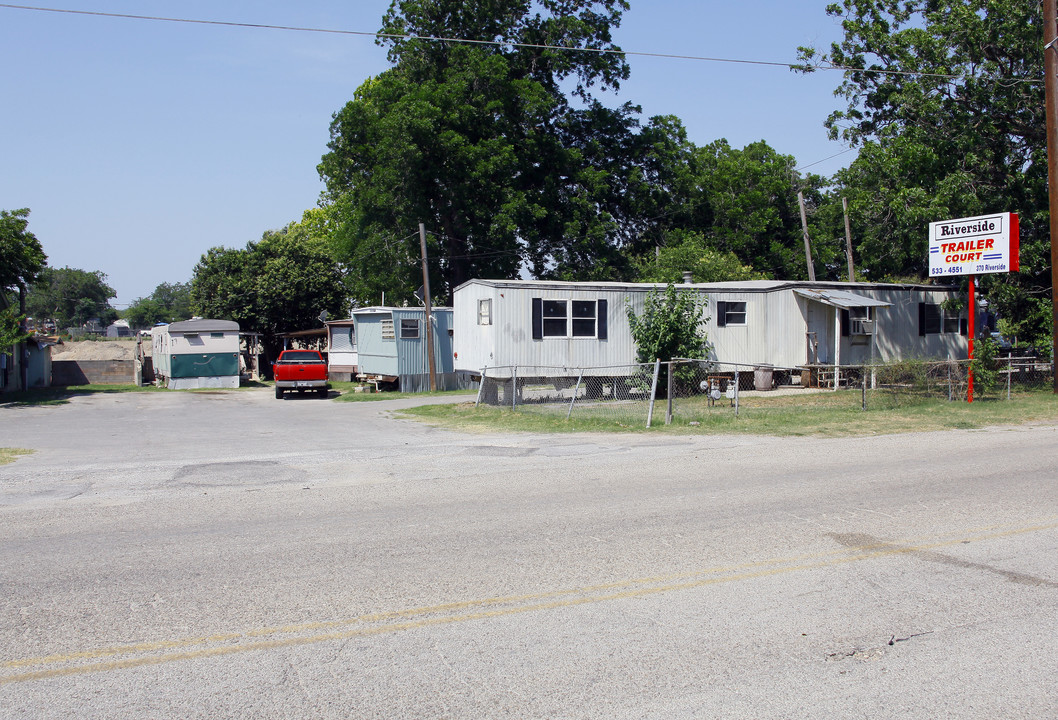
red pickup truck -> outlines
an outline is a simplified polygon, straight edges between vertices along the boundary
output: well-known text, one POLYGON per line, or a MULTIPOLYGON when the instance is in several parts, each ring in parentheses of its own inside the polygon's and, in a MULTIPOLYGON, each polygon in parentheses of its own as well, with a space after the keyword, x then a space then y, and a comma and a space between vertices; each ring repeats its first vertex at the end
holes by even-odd
POLYGON ((329 387, 326 361, 320 352, 313 350, 284 350, 273 365, 275 385, 275 397, 281 400, 285 391, 295 391, 300 394, 309 391, 314 391, 321 397, 327 397, 329 387))

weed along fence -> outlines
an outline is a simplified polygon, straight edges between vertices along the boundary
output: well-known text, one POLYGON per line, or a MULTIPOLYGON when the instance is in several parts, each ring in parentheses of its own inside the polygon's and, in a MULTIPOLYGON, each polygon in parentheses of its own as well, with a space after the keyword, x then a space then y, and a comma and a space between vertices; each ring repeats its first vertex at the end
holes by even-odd
MULTIPOLYGON (((496 367, 483 369, 476 404, 577 419, 594 418, 630 427, 648 427, 661 424, 701 425, 716 421, 724 416, 759 415, 796 408, 858 407, 863 410, 888 408, 926 400, 966 401, 969 362, 963 361, 905 361, 881 365, 849 366, 817 365, 786 367, 697 360, 674 360, 643 364, 582 368, 523 366, 496 367)), ((1005 357, 974 364, 975 400, 1008 400, 1020 393, 1051 389, 1054 364, 1034 358, 1005 357)))

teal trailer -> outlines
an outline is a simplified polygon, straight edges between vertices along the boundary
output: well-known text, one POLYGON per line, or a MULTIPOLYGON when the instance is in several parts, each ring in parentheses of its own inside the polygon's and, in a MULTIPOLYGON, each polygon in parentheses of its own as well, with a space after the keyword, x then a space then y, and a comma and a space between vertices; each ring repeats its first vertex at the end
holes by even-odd
POLYGON ((220 388, 238 388, 240 376, 239 354, 240 350, 239 325, 232 321, 197 318, 154 327, 152 331, 152 350, 155 374, 159 381, 171 389, 220 388))

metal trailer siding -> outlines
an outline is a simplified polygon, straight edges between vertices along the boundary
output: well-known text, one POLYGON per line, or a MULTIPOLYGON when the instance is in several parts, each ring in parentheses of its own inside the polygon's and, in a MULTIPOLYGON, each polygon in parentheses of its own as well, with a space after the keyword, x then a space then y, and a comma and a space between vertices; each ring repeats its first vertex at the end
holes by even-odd
POLYGON ((155 373, 157 377, 165 378, 167 387, 174 389, 189 389, 207 387, 237 388, 239 384, 239 332, 237 324, 224 321, 192 320, 179 323, 183 330, 173 330, 174 324, 152 328, 152 351, 155 373), (227 326, 234 326, 234 329, 212 328, 218 321, 227 326), (195 328, 197 323, 202 329, 195 328))
MULTIPOLYGON (((429 358, 426 346, 425 311, 418 308, 398 308, 393 311, 394 324, 397 337, 397 346, 398 374, 402 376, 429 375, 429 358), (400 322, 403 318, 417 320, 419 331, 417 338, 400 338, 400 322)), ((431 312, 434 354, 435 374, 449 373, 453 372, 452 339, 448 332, 452 324, 452 310, 447 308, 433 308, 431 312)))
POLYGON ((167 330, 167 326, 156 326, 151 330, 152 338, 152 361, 156 377, 163 378, 168 378, 171 373, 170 337, 167 330))
MULTIPOLYGON (((957 292, 945 289, 924 289, 908 291, 876 289, 874 297, 893 303, 879 315, 881 328, 876 326, 875 345, 877 359, 881 361, 922 358, 966 358, 968 351, 968 338, 959 332, 919 335, 919 303, 926 302, 940 306, 944 301, 957 297, 957 292)), ((965 312, 961 312, 960 318, 965 317, 965 312)))
MULTIPOLYGON (((870 341, 840 334, 839 308, 796 295, 792 287, 777 287, 765 291, 739 292, 727 289, 704 289, 709 297, 709 320, 707 325, 713 358, 723 361, 796 367, 808 363, 808 331, 819 330, 819 362, 830 363, 835 361, 835 338, 840 343, 837 361, 843 365, 861 364, 872 360, 870 341), (717 316, 719 302, 746 302, 747 320, 745 326, 718 327, 717 316)), ((889 307, 875 309, 874 360, 880 362, 912 357, 964 357, 967 349, 966 338, 956 333, 931 334, 921 338, 918 334, 918 308, 920 301, 939 305, 956 294, 952 290, 943 288, 858 286, 845 284, 841 288, 871 299, 890 303, 889 307)))
POLYGON ((632 339, 626 311, 629 302, 638 314, 642 313, 646 296, 651 287, 608 286, 572 283, 540 283, 528 285, 509 283, 484 284, 472 280, 457 289, 454 295, 456 331, 455 351, 458 355, 457 370, 479 373, 484 367, 599 368, 598 373, 605 374, 606 367, 636 363, 636 346, 632 339), (606 301, 607 338, 587 337, 547 337, 533 339, 533 299, 606 301), (478 300, 492 299, 492 325, 478 324, 478 300))
MULTIPOLYGON (((398 378, 402 391, 415 392, 429 390, 429 359, 425 342, 425 310, 421 308, 366 308, 353 314, 358 352, 359 372, 368 375, 380 375, 398 378), (417 324, 417 337, 401 338, 401 320, 415 320, 417 324), (382 327, 384 321, 392 321, 393 339, 383 339, 382 327)), ((455 389, 458 385, 454 372, 452 337, 449 333, 453 326, 452 308, 439 307, 432 310, 435 373, 438 389, 455 389)))
POLYGON ((495 359, 496 341, 496 315, 497 299, 500 295, 499 290, 487 285, 472 281, 455 292, 453 296, 453 345, 454 367, 457 371, 465 373, 479 373, 483 367, 498 365, 495 359), (481 324, 479 317, 479 303, 482 299, 490 302, 491 311, 488 324, 481 324))
MULTIPOLYGON (((395 338, 397 330, 394 331, 394 339, 383 339, 382 330, 384 320, 394 320, 391 312, 374 311, 369 313, 354 313, 355 331, 357 339, 359 372, 370 375, 398 376, 397 350, 395 338)), ((398 324, 394 322, 395 329, 398 324)))
POLYGON ((355 334, 353 325, 347 323, 333 324, 328 323, 328 369, 351 368, 358 366, 357 348, 355 334))
POLYGON ((724 290, 702 291, 708 297, 706 329, 711 358, 721 361, 751 364, 766 364, 790 367, 804 364, 806 355, 805 327, 807 322, 807 307, 791 290, 767 292, 740 292, 724 290), (745 302, 746 324, 721 324, 719 316, 721 303, 739 303, 745 302))
MULTIPOLYGON (((796 289, 840 290, 891 304, 875 310, 874 358, 879 361, 913 357, 965 357, 966 338, 954 333, 918 336, 918 309, 921 302, 938 304, 956 295, 953 288, 855 283, 753 281, 676 286, 703 294, 708 298, 705 325, 712 357, 720 361, 797 367, 808 363, 808 331, 818 332, 820 363, 859 364, 871 360, 871 343, 862 336, 841 336, 841 308, 797 294, 796 289), (746 302, 745 325, 718 325, 719 302, 746 302)), ((533 366, 579 368, 602 367, 635 362, 636 352, 625 311, 628 303, 641 315, 648 292, 664 285, 638 284, 471 280, 454 292, 457 369, 477 373, 484 367, 533 366), (533 338, 532 299, 607 299, 608 337, 604 340, 589 338, 533 338), (492 300, 492 325, 479 324, 478 301, 492 300)))

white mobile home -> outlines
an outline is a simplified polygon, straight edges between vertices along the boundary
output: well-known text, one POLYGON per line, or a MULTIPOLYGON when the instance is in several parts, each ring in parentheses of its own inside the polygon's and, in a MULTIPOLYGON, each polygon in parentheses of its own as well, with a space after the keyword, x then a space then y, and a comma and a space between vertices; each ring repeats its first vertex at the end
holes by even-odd
POLYGON ((238 388, 240 372, 239 361, 239 325, 232 321, 205 319, 194 319, 153 327, 152 332, 152 350, 155 375, 170 389, 217 388, 238 388))
MULTIPOLYGON (((808 365, 855 365, 875 359, 966 357, 965 319, 942 309, 942 302, 955 296, 955 288, 937 286, 853 283, 749 281, 677 285, 678 290, 701 293, 709 298, 704 320, 713 359, 723 362, 796 368, 808 365)), ((636 350, 627 318, 627 307, 642 315, 648 292, 666 288, 664 284, 470 280, 454 292, 455 370, 476 375, 485 367, 529 366, 586 369, 612 367, 636 362, 636 350)))

